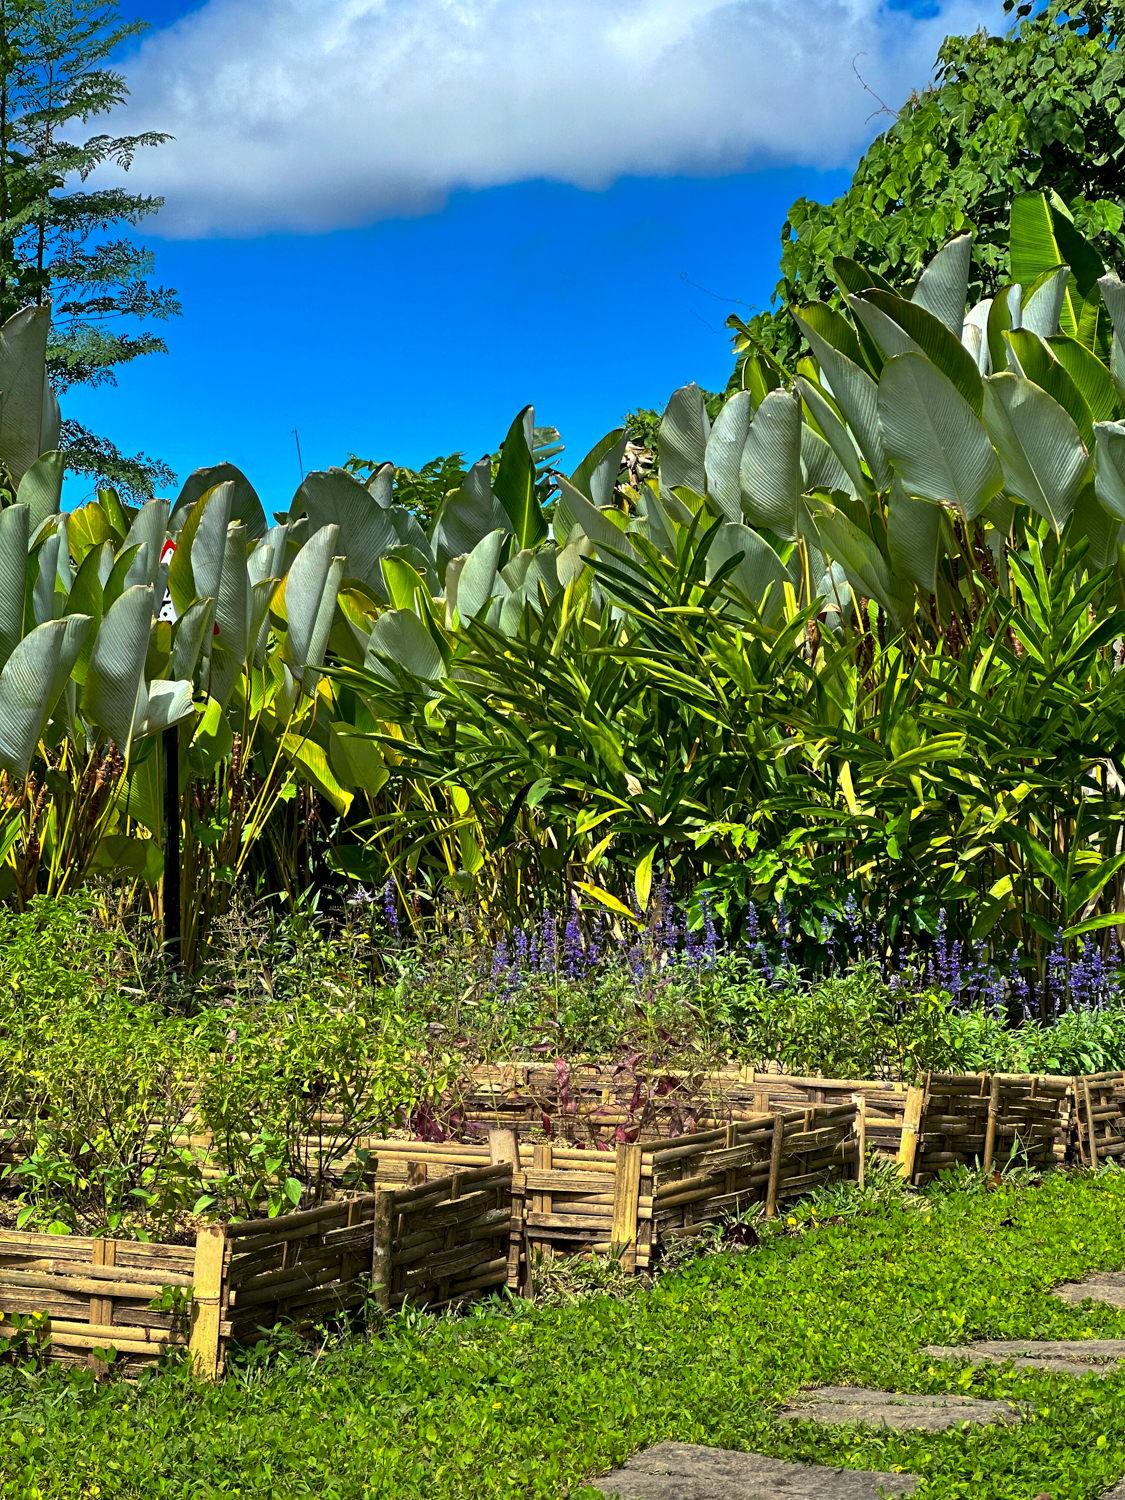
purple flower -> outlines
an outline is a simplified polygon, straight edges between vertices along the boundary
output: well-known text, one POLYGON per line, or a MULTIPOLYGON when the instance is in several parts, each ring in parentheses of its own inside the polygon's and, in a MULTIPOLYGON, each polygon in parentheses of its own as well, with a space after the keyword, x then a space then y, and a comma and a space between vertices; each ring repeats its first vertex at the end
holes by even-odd
POLYGON ((347 899, 348 905, 358 907, 368 907, 374 904, 376 899, 374 893, 359 883, 347 899))
POLYGON ((708 967, 713 966, 718 944, 717 932, 714 923, 708 898, 705 893, 700 896, 700 905, 703 917, 703 925, 704 941, 703 946, 704 960, 708 967))
POLYGON ((789 923, 784 900, 780 900, 778 905, 777 926, 781 941, 782 961, 783 966, 789 966, 790 960, 789 923))
POLYGON ((564 931, 564 969, 569 978, 576 979, 582 971, 585 957, 578 918, 578 899, 576 895, 572 899, 572 908, 564 931))
POLYGON ((1049 954, 1047 968, 1047 991, 1048 1005, 1052 1016, 1056 1016, 1064 1006, 1067 995, 1070 967, 1063 949, 1060 929, 1056 937, 1056 942, 1049 954))
POLYGON ((1025 1021, 1031 1021, 1032 1015, 1029 1000, 1029 992, 1027 983, 1023 976, 1019 962, 1019 948, 1014 948, 1011 955, 1009 977, 1009 988, 1014 999, 1018 1001, 1025 1021))
POLYGON ((526 965, 529 957, 529 943, 526 929, 521 925, 515 932, 515 942, 516 964, 521 965, 526 965))
POLYGON ((392 879, 388 879, 383 892, 383 908, 387 927, 394 942, 398 943, 400 939, 400 930, 395 887, 392 879))
POLYGON ((502 937, 494 950, 491 971, 491 977, 494 982, 503 975, 506 975, 510 967, 510 960, 506 937, 502 937))
POLYGON ((845 902, 843 915, 848 937, 853 945, 857 948, 862 945, 863 933, 857 905, 854 894, 849 894, 845 902))
POLYGON ((746 939, 752 948, 759 942, 761 929, 758 914, 754 903, 750 902, 748 910, 746 926, 746 939))
POLYGON ((545 908, 542 925, 542 940, 541 963, 542 971, 546 973, 554 973, 556 968, 558 939, 557 938, 557 927, 554 916, 549 908, 545 908))

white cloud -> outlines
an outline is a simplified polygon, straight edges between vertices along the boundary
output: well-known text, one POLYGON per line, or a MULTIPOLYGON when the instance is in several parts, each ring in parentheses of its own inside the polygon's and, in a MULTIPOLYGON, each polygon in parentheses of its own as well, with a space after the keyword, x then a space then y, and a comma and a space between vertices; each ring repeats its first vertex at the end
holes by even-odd
POLYGON ((177 142, 136 160, 130 184, 167 196, 160 231, 179 236, 322 230, 439 206, 448 192, 544 177, 597 189, 623 174, 711 173, 782 162, 829 167, 845 163, 876 133, 875 104, 852 70, 854 56, 870 88, 892 105, 926 80, 942 35, 1000 19, 999 0, 950 0, 935 18, 918 21, 875 0, 213 0, 203 9, 147 39, 126 69, 133 97, 120 126, 170 130, 177 142))

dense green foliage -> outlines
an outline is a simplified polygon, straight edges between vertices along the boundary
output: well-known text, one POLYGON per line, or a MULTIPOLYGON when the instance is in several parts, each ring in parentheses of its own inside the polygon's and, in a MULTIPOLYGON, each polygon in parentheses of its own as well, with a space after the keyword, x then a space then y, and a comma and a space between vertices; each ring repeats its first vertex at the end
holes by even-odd
MULTIPOLYGON (((122 75, 105 64, 121 44, 146 29, 143 21, 121 22, 117 0, 5 0, 0 9, 0 322, 27 306, 53 302, 54 329, 50 350, 51 379, 57 393, 73 385, 114 383, 114 369, 142 355, 166 351, 166 343, 146 326, 181 312, 174 291, 151 284, 153 254, 122 233, 158 211, 163 200, 114 188, 88 188, 86 178, 105 164, 128 168, 139 149, 160 145, 169 138, 153 131, 131 136, 92 134, 81 127, 118 107, 128 94, 122 75)), ((74 421, 62 433, 68 468, 145 497, 174 477, 166 465, 140 454, 130 458, 74 421)))
POLYGON ((392 1319, 367 1339, 327 1345, 317 1360, 251 1357, 218 1388, 192 1387, 174 1373, 132 1390, 114 1383, 98 1388, 86 1371, 63 1378, 0 1370, 0 1494, 13 1500, 236 1496, 315 1495, 326 1500, 550 1499, 594 1496, 582 1483, 651 1443, 669 1439, 748 1449, 787 1458, 921 1474, 934 1500, 1021 1500, 1045 1490, 1057 1500, 1095 1500, 1125 1472, 1125 1375, 1088 1379, 934 1362, 920 1352, 927 1343, 956 1344, 980 1337, 1123 1337, 1125 1313, 1101 1305, 1073 1310, 1046 1295, 1055 1281, 1125 1264, 1125 1177, 1112 1170, 1097 1178, 1052 1178, 1036 1189, 932 1191, 910 1205, 874 1186, 862 1199, 850 1187, 820 1206, 823 1222, 807 1207, 742 1256, 703 1258, 650 1291, 541 1308, 501 1301, 452 1321, 414 1314, 392 1319), (1028 1403, 1028 1415, 1016 1428, 924 1434, 780 1424, 771 1413, 802 1386, 818 1383, 962 1392, 1028 1403))
POLYGON ((898 285, 918 272, 950 237, 965 232, 974 234, 974 298, 993 294, 1008 275, 1008 217, 1014 197, 1027 190, 1055 192, 1110 265, 1125 259, 1121 201, 1125 188, 1125 74, 1119 49, 1125 13, 1118 0, 1094 0, 1076 7, 1054 0, 1032 15, 1021 5, 1018 25, 1004 38, 983 31, 946 38, 938 54, 933 85, 909 98, 888 130, 873 143, 859 163, 848 191, 828 205, 802 198, 792 205, 782 230, 781 278, 774 293, 782 309, 750 320, 728 319, 740 350, 767 349, 785 360, 795 356, 801 339, 787 312, 805 302, 836 298, 832 258, 851 257, 898 285))

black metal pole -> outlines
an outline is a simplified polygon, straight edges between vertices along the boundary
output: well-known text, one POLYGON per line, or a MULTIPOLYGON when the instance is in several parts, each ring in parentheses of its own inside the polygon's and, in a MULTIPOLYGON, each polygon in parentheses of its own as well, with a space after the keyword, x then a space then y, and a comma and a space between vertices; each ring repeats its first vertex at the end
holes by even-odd
POLYGON ((164 769, 164 847, 163 904, 164 947, 167 963, 179 970, 182 961, 181 894, 179 759, 179 727, 175 726, 164 730, 162 738, 164 769))

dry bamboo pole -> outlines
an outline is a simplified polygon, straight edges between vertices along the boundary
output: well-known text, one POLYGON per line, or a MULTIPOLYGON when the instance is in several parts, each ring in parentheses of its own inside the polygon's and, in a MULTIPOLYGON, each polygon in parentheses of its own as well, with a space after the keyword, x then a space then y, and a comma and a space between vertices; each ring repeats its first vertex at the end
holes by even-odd
POLYGON ((903 1124, 897 1161, 900 1176, 909 1183, 913 1179, 925 1090, 919 1087, 913 1086, 907 1092, 903 1124))
POLYGON ((513 1172, 513 1189, 510 1196, 511 1214, 507 1254, 508 1269, 507 1284, 510 1289, 518 1291, 520 1278, 520 1266, 523 1248, 525 1196, 516 1196, 514 1177, 521 1170, 518 1137, 515 1129, 503 1127, 490 1127, 488 1135, 490 1165, 511 1164, 513 1172))
POLYGON ((372 1277, 374 1297, 377 1306, 384 1312, 390 1312, 394 1211, 395 1192, 378 1187, 375 1196, 375 1207, 373 1227, 372 1277))
POLYGON ((774 1122, 766 1196, 765 1217, 770 1220, 776 1215, 781 1163, 783 1150, 785 1121, 783 1114, 779 1113, 774 1115, 774 1122))
POLYGON ((226 1237, 222 1226, 211 1225, 200 1229, 197 1236, 193 1278, 192 1317, 189 1347, 193 1369, 197 1377, 206 1380, 217 1380, 219 1371, 221 1307, 226 1255, 226 1237))
POLYGON ((992 1075, 990 1087, 983 1161, 983 1169, 986 1174, 991 1171, 994 1157, 1000 1103, 1001 1079, 996 1075, 992 1075))
POLYGON ((623 1250, 621 1265, 627 1274, 635 1274, 636 1263, 642 1146, 638 1144, 618 1144, 616 1151, 616 1164, 611 1242, 623 1250))
POLYGON ((866 1138, 866 1097, 862 1094, 854 1094, 853 1099, 856 1105, 856 1121, 855 1130, 857 1142, 857 1155, 856 1178, 859 1187, 863 1188, 865 1184, 866 1138))
MULTIPOLYGON (((91 1296, 89 1324, 101 1327, 112 1327, 114 1302, 111 1297, 91 1296)), ((116 1242, 104 1238, 95 1240, 92 1249, 92 1263, 94 1267, 107 1268, 115 1266, 116 1254, 116 1242)), ((108 1376, 109 1365, 92 1351, 88 1357, 88 1364, 99 1380, 108 1376)))

